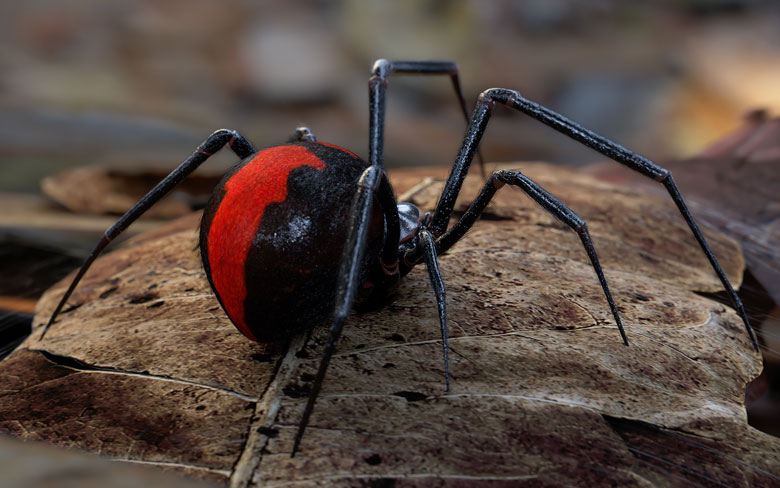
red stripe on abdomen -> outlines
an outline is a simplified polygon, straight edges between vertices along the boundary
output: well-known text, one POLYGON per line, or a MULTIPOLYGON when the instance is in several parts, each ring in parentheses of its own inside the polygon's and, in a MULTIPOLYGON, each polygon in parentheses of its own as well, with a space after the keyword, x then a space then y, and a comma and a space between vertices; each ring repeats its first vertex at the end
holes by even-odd
POLYGON ((247 295, 245 271, 245 263, 267 205, 282 202, 287 198, 287 183, 290 172, 298 167, 307 166, 322 170, 327 166, 310 151, 300 146, 278 146, 259 151, 253 159, 231 177, 225 184, 225 193, 213 218, 208 232, 208 258, 212 281, 227 313, 236 326, 251 340, 257 340, 246 324, 244 304, 247 295))

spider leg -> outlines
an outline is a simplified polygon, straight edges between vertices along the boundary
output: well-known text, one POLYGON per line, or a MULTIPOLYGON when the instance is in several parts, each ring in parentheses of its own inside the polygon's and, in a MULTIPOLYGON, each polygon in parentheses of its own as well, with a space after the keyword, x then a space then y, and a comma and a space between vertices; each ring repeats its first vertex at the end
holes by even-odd
MULTIPOLYGON (((383 171, 378 165, 372 165, 363 172, 357 183, 357 190, 350 211, 350 221, 347 240, 342 255, 337 283, 335 308, 322 356, 296 435, 291 455, 292 458, 297 451, 307 425, 337 343, 361 282, 361 266, 365 252, 365 245, 372 214, 371 210, 375 196, 382 205, 390 198, 394 199, 391 188, 383 171), (389 192, 389 196, 384 194, 389 192)), ((386 222, 389 233, 391 224, 386 222)), ((396 228, 396 241, 398 232, 396 228)))
POLYGON ((55 309, 50 319, 41 333, 40 340, 42 340, 76 287, 93 262, 101 253, 108 244, 119 235, 131 224, 185 178, 217 151, 227 145, 242 159, 254 153, 255 149, 242 135, 233 130, 222 129, 214 132, 184 161, 145 195, 113 225, 107 230, 88 256, 55 309))
POLYGON ((383 170, 384 127, 387 79, 391 73, 449 74, 460 100, 461 107, 467 115, 457 75, 457 64, 446 62, 423 62, 389 61, 382 59, 375 61, 369 83, 369 166, 358 181, 358 190, 352 204, 349 236, 342 255, 336 294, 336 306, 321 360, 296 435, 291 456, 295 455, 298 449, 321 388, 324 377, 360 283, 360 265, 362 261, 372 202, 375 195, 383 209, 386 233, 384 245, 380 257, 380 263, 389 276, 398 276, 398 246, 400 238, 400 223, 395 196, 383 170))
MULTIPOLYGON (((383 164, 383 145, 385 110, 385 94, 388 82, 387 78, 392 74, 448 75, 449 75, 459 103, 467 124, 469 120, 468 112, 459 81, 458 68, 457 63, 446 61, 408 61, 379 59, 375 61, 372 70, 372 75, 369 81, 370 101, 369 144, 369 163, 374 164, 383 164)), ((485 178, 485 166, 481 153, 477 152, 482 174, 485 178)))
POLYGON ((524 113, 558 131, 612 159, 664 185, 672 198, 728 294, 735 309, 742 319, 755 351, 759 352, 758 340, 750 324, 742 302, 733 288, 684 201, 671 175, 670 171, 608 139, 593 132, 551 110, 524 98, 516 91, 500 88, 492 88, 483 92, 479 97, 462 145, 432 218, 431 229, 434 235, 441 236, 445 231, 462 184, 489 119, 496 104, 501 104, 524 113))
POLYGON ((308 127, 304 126, 300 126, 295 129, 295 131, 289 139, 288 142, 302 142, 306 141, 311 142, 317 142, 317 139, 313 133, 308 127))
MULTIPOLYGON (((369 81, 369 163, 384 169, 384 162, 383 158, 386 96, 389 75, 394 74, 449 75, 465 118, 468 124, 468 113, 460 85, 457 64, 453 62, 443 61, 391 61, 384 59, 378 59, 372 67, 372 75, 369 81)), ((398 241, 395 230, 400 227, 396 201, 393 192, 382 191, 379 195, 384 198, 382 205, 387 221, 388 234, 385 239, 381 260, 384 269, 393 269, 397 264, 397 255, 398 241)), ((481 155, 477 152, 481 167, 484 177, 484 162, 481 155)), ((303 137, 297 132, 298 138, 303 137)))
POLYGON ((445 379, 446 391, 450 392, 450 375, 448 357, 448 335, 446 315, 446 302, 445 287, 438 264, 437 257, 437 247, 433 237, 428 230, 422 229, 419 235, 422 240, 422 246, 429 276, 436 298, 441 329, 444 365, 445 369, 445 379))
MULTIPOLYGON (((455 224, 436 240, 437 252, 442 254, 463 237, 480 216, 498 190, 506 184, 518 187, 550 213, 576 232, 583 244, 601 285, 619 331, 625 345, 629 344, 621 319, 606 280, 593 243, 585 222, 575 213, 562 202, 518 170, 500 170, 495 172, 486 183, 477 197, 462 216, 455 224)), ((415 259, 414 255, 407 259, 415 259)))

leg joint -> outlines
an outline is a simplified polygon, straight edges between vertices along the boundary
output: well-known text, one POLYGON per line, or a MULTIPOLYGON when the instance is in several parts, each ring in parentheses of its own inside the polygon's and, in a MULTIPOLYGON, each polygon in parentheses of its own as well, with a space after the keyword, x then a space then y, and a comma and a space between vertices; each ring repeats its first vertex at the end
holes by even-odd
POLYGON ((388 276, 394 276, 399 274, 399 260, 396 258, 394 262, 389 264, 385 263, 384 256, 380 259, 380 263, 383 273, 388 276))
POLYGON ((508 183, 512 183, 511 179, 511 175, 505 170, 498 170, 493 173, 490 178, 490 181, 496 190, 500 189, 508 183))
POLYGON ((485 103, 492 102, 493 104, 498 103, 509 107, 513 107, 516 100, 522 98, 517 91, 501 88, 491 88, 482 92, 479 96, 478 101, 485 103))
POLYGON ((316 142, 317 139, 309 128, 304 126, 300 126, 295 129, 295 138, 299 141, 303 142, 304 141, 312 142, 316 142))
POLYGON ((379 59, 374 62, 371 73, 372 73, 372 78, 376 77, 382 79, 387 78, 392 71, 392 63, 386 59, 379 59))
POLYGON ((377 189, 381 179, 381 167, 374 165, 376 166, 371 166, 364 171, 357 183, 357 186, 373 191, 377 189))
POLYGON ((197 152, 206 156, 211 156, 226 144, 232 144, 234 138, 237 134, 236 131, 225 129, 219 129, 214 132, 197 148, 197 152))

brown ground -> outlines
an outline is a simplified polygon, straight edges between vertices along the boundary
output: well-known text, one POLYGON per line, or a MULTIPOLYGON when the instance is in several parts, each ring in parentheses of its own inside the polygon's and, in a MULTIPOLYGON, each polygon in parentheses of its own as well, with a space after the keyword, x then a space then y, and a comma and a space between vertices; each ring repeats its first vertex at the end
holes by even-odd
MULTIPOLYGON (((692 292, 720 290, 720 286, 672 203, 633 190, 619 189, 561 168, 530 164, 522 170, 566 202, 587 221, 633 345, 623 347, 597 280, 577 237, 517 191, 503 189, 483 220, 440 262, 448 295, 451 342, 452 392, 444 391, 440 339, 433 297, 424 268, 415 269, 401 285, 392 304, 378 311, 350 317, 299 453, 292 459, 288 456, 311 376, 318 364, 323 331, 294 341, 290 351, 248 342, 231 325, 208 287, 196 250, 196 214, 140 237, 95 263, 63 315, 41 343, 35 334, 0 366, 0 427, 18 437, 95 451, 114 458, 165 464, 200 477, 255 486, 300 486, 316 484, 395 486, 473 486, 482 484, 548 486, 770 486, 780 482, 780 442, 746 425, 743 388, 761 369, 741 322, 730 308, 692 292)), ((708 239, 735 286, 745 265, 734 242, 709 232, 708 239)), ((35 327, 47 321, 68 280, 48 291, 38 304, 35 327)), ((424 208, 432 206, 442 185, 433 180, 408 196, 424 208)), ((463 191, 472 196, 482 183, 475 177, 463 191)), ((411 177, 398 176, 400 190, 411 187, 411 177)))

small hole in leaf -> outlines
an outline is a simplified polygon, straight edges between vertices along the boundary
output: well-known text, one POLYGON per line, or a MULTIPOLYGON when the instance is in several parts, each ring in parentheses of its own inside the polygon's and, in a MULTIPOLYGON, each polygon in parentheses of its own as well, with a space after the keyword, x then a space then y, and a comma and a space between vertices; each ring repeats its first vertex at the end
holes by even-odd
POLYGON ((277 437, 279 433, 277 429, 275 429, 268 427, 260 427, 256 430, 261 434, 264 435, 270 438, 275 438, 277 437))
POLYGON ((309 373, 302 373, 300 377, 301 381, 308 382, 313 381, 315 378, 315 376, 309 373))
POLYGON ((370 465, 377 465, 381 463, 381 457, 377 454, 373 454, 372 456, 365 458, 364 459, 365 462, 370 465))
POLYGON ((428 397, 426 395, 418 392, 406 391, 394 392, 393 395, 405 398, 407 401, 412 402, 424 400, 428 397))
POLYGON ((144 293, 146 294, 139 295, 132 297, 129 301, 130 304, 139 304, 148 302, 158 298, 158 294, 154 293, 144 293))

